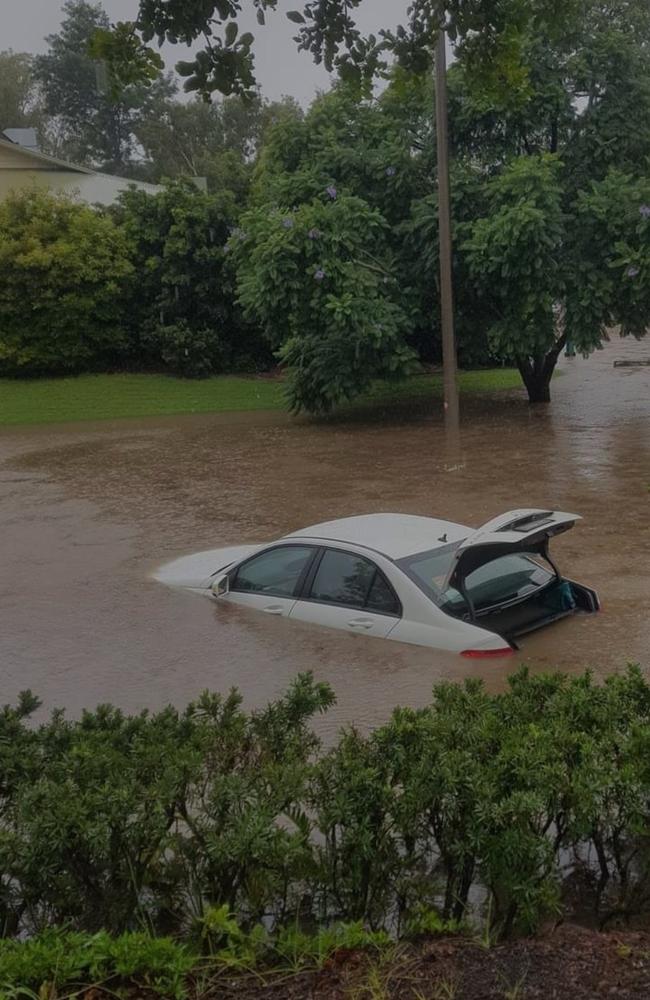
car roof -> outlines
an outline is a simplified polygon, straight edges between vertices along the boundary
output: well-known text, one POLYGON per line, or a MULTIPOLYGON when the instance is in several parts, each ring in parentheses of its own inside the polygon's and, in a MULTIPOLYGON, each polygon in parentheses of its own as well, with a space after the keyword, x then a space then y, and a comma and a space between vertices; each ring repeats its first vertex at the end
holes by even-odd
POLYGON ((355 544, 383 554, 392 559, 398 559, 437 548, 465 539, 471 530, 465 526, 448 521, 414 515, 394 513, 377 513, 339 519, 310 526, 290 534, 286 538, 305 538, 355 544))

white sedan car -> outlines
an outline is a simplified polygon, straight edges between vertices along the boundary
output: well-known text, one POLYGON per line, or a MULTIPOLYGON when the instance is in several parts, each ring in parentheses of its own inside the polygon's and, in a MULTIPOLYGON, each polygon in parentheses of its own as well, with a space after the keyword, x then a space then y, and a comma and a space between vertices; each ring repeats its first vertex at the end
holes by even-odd
POLYGON ((595 591, 562 576, 549 555, 549 540, 574 526, 579 516, 535 508, 507 512, 476 530, 447 521, 418 516, 384 513, 345 518, 311 526, 268 544, 219 549, 184 557, 162 568, 157 577, 165 583, 201 591, 219 601, 237 604, 262 612, 357 633, 461 653, 468 657, 497 657, 512 653, 518 636, 577 612, 596 612, 600 606, 595 591))

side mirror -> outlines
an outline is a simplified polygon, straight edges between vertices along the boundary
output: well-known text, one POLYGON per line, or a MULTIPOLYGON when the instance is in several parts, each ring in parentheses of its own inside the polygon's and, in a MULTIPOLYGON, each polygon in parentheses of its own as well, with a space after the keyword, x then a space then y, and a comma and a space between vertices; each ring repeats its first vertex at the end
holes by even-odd
POLYGON ((214 581, 211 587, 211 590, 214 596, 218 598, 226 595, 229 591, 229 578, 227 573, 214 581))

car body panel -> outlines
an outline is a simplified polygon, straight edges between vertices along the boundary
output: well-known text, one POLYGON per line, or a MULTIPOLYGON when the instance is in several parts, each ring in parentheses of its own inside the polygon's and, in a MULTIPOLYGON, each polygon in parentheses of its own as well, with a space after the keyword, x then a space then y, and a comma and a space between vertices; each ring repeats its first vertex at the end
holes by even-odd
POLYGON ((266 546, 262 545, 244 545, 209 550, 181 557, 160 567, 155 574, 156 579, 169 586, 208 591, 214 578, 229 567, 266 546))
POLYGON ((335 628, 354 633, 369 635, 386 639, 401 619, 365 610, 324 603, 311 600, 297 600, 290 614, 291 619, 309 622, 327 627, 335 628))
POLYGON ((438 544, 462 540, 472 529, 449 521, 414 515, 385 513, 344 518, 311 526, 290 534, 288 538, 308 538, 324 541, 354 543, 394 559, 400 558, 433 548, 438 544))

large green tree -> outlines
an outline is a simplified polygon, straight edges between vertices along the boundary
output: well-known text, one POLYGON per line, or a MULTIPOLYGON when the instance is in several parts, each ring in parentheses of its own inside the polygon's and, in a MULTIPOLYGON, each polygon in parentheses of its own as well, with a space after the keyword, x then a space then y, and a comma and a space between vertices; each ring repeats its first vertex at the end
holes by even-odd
POLYGON ((415 357, 404 341, 409 318, 400 301, 389 245, 389 227, 380 213, 361 198, 340 193, 332 183, 294 209, 265 204, 247 213, 228 244, 237 266, 239 298, 248 316, 259 322, 289 373, 288 392, 291 409, 323 412, 367 389, 375 378, 400 378, 413 369, 415 357))
POLYGON ((547 401, 550 396, 550 382, 559 354, 567 341, 585 355, 597 348, 615 325, 625 334, 642 335, 650 324, 650 305, 644 291, 646 259, 643 247, 649 236, 646 220, 650 198, 645 181, 650 154, 650 63, 650 17, 646 5, 636 0, 585 0, 582 20, 561 40, 542 34, 529 42, 530 92, 517 104, 484 99, 473 90, 462 61, 450 71, 454 154, 458 160, 491 179, 485 187, 485 198, 457 233, 458 255, 468 263, 471 280, 484 306, 484 319, 492 349, 518 365, 532 401, 547 401))
MULTIPOLYGON (((415 77, 396 70, 389 85, 377 100, 362 99, 357 89, 343 84, 316 99, 303 120, 285 120, 271 131, 256 168, 251 198, 255 204, 288 209, 318 197, 329 185, 334 185, 340 195, 354 195, 379 213, 384 221, 387 245, 391 254, 391 280, 399 291, 400 306, 409 317, 405 339, 425 362, 439 362, 441 355, 438 301, 437 197, 430 195, 435 164, 431 115, 431 83, 426 77, 415 77)), ((476 300, 467 284, 462 258, 456 257, 456 278, 464 293, 458 299, 459 352, 464 363, 481 363, 487 359, 487 341, 477 329, 476 300)), ((454 217, 459 222, 475 209, 477 180, 466 171, 455 182, 454 217)))
POLYGON ((88 163, 118 174, 128 174, 137 152, 136 126, 151 113, 156 101, 173 93, 176 85, 158 72, 148 85, 139 83, 112 88, 110 74, 90 55, 91 42, 98 30, 108 30, 109 22, 102 5, 81 0, 68 0, 63 6, 64 17, 59 32, 48 37, 48 52, 34 59, 35 75, 42 89, 44 108, 47 115, 46 148, 51 152, 77 162, 88 163))

